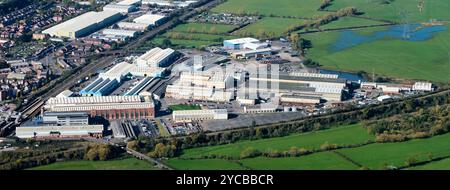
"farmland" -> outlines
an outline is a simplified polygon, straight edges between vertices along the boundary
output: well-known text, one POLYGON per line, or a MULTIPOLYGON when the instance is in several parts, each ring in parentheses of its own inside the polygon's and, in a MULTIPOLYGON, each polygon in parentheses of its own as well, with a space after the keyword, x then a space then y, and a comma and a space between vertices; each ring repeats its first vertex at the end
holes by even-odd
POLYGON ((425 161, 431 158, 429 156, 436 158, 450 156, 450 148, 448 145, 450 138, 450 134, 446 134, 426 139, 420 139, 397 143, 390 143, 372 144, 356 148, 337 150, 340 152, 349 157, 356 162, 373 169, 382 169, 386 165, 390 165, 398 167, 402 166, 406 166, 406 162, 408 158, 412 158, 417 161, 425 161))
POLYGON ((286 32, 288 28, 296 27, 297 26, 305 23, 305 20, 300 19, 288 18, 268 17, 266 17, 261 19, 257 22, 241 29, 234 33, 240 36, 252 36, 264 38, 270 38, 282 36, 286 32))
POLYGON ((413 170, 450 170, 450 158, 449 158, 433 162, 423 165, 410 168, 408 169, 413 170))
POLYGON ((359 124, 354 125, 338 127, 326 130, 301 134, 295 134, 284 137, 273 138, 249 141, 244 141, 231 144, 215 146, 203 147, 185 150, 183 155, 180 157, 187 158, 192 158, 209 155, 223 155, 235 157, 238 157, 242 150, 248 147, 252 147, 261 151, 266 151, 270 149, 281 151, 285 151, 294 146, 310 150, 319 149, 321 145, 327 142, 331 144, 343 145, 360 144, 374 139, 374 137, 366 132, 359 124))
POLYGON ((306 18, 313 18, 324 14, 326 13, 317 11, 320 6, 320 1, 314 0, 302 0, 298 1, 286 0, 279 0, 275 1, 271 0, 228 0, 228 1, 212 9, 211 11, 220 13, 220 12, 236 14, 253 14, 267 16, 289 17, 306 18))
POLYGON ((171 30, 173 32, 183 32, 196 33, 215 34, 224 34, 229 32, 237 27, 237 26, 221 24, 201 23, 186 23, 188 24, 183 24, 179 25, 171 30))
POLYGON ((244 165, 250 168, 260 170, 339 170, 346 169, 344 170, 357 169, 359 168, 336 154, 332 152, 322 152, 306 156, 297 157, 275 158, 270 158, 260 157, 241 160, 240 162, 244 165))
POLYGON ((32 170, 153 170, 155 169, 152 165, 145 161, 134 158, 126 158, 122 159, 105 161, 71 161, 57 162, 52 164, 30 168, 32 170))
POLYGON ((234 162, 221 159, 201 159, 189 160, 175 159, 171 159, 166 162, 166 164, 177 169, 186 170, 232 170, 245 169, 242 167, 238 164, 234 162))
MULTIPOLYGON (((444 31, 435 33, 433 38, 419 41, 410 41, 388 37, 373 41, 356 44, 349 48, 337 51, 332 48, 336 45, 338 39, 346 36, 349 32, 326 32, 303 35, 305 39, 312 40, 313 48, 309 50, 308 57, 318 61, 324 68, 331 69, 357 72, 362 70, 370 73, 373 71, 378 75, 390 76, 400 78, 430 80, 440 82, 450 82, 450 63, 448 59, 448 52, 449 46, 450 32, 448 29, 444 31), (391 52, 395 49, 395 53, 391 52)), ((361 34, 366 37, 382 29, 386 29, 387 27, 370 28, 361 30, 361 34)))
POLYGON ((364 13, 365 18, 366 17, 389 20, 397 22, 421 22, 428 21, 429 19, 450 20, 450 5, 447 0, 441 0, 425 1, 422 12, 421 13, 419 8, 418 8, 420 0, 395 0, 388 4, 382 4, 380 0, 371 1, 351 0, 337 0, 332 3, 332 5, 327 9, 332 10, 337 10, 344 7, 353 6, 364 13))

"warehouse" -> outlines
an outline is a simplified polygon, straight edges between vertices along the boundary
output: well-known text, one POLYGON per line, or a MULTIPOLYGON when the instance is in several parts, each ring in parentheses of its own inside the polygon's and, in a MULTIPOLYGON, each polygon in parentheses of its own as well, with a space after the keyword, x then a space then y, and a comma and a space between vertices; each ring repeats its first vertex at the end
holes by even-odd
POLYGON ((44 109, 51 112, 88 112, 91 117, 99 116, 109 120, 122 119, 129 119, 133 120, 140 119, 147 119, 155 117, 155 110, 153 100, 148 96, 99 96, 97 97, 79 97, 57 98, 51 98, 45 103, 44 109))
POLYGON ((112 11, 119 12, 125 14, 132 12, 136 10, 136 7, 133 5, 128 5, 112 4, 108 4, 103 7, 103 11, 112 11))
POLYGON ((118 1, 117 5, 130 5, 139 6, 141 4, 141 0, 124 0, 119 2, 118 1))
POLYGON ((434 91, 434 88, 432 83, 426 82, 415 82, 415 83, 412 88, 412 90, 417 91, 422 91, 429 92, 434 91))
POLYGON ((223 45, 225 49, 233 50, 237 50, 242 49, 244 48, 244 44, 251 43, 259 43, 261 42, 257 39, 253 38, 238 38, 240 39, 224 40, 223 45))
POLYGON ((16 127, 16 136, 20 138, 49 138, 82 137, 102 137, 104 127, 101 125, 89 125, 89 115, 85 112, 44 112, 42 117, 38 117, 32 121, 26 122, 20 127, 16 127))
POLYGON ((177 84, 168 85, 166 89, 166 97, 171 97, 177 99, 203 100, 204 101, 227 102, 228 102, 233 99, 234 99, 234 93, 230 91, 219 90, 215 90, 213 87, 209 87, 193 86, 183 83, 175 83, 177 84))
POLYGON ((219 72, 191 72, 185 71, 180 74, 180 79, 178 80, 182 83, 186 83, 195 85, 199 86, 203 86, 212 88, 225 89, 234 87, 234 78, 232 75, 219 72))
POLYGON ((72 38, 73 39, 88 35, 107 26, 112 24, 117 21, 121 19, 123 15, 116 11, 109 11, 95 12, 91 11, 57 25, 43 31, 42 33, 47 34, 51 36, 72 38))
POLYGON ((145 14, 141 16, 134 19, 133 22, 142 24, 146 24, 150 26, 157 26, 163 23, 165 19, 165 16, 161 15, 153 14, 145 14))
POLYGON ((338 77, 338 75, 336 74, 331 74, 315 73, 299 72, 291 72, 290 71, 289 76, 308 77, 315 78, 324 78, 337 79, 338 77))
POLYGON ((231 53, 231 57, 233 57, 235 59, 242 59, 257 58, 261 57, 270 56, 272 53, 272 49, 270 48, 262 48, 264 49, 249 50, 245 50, 233 52, 231 53))
POLYGON ((49 125, 44 126, 22 126, 16 128, 16 136, 19 138, 38 138, 42 139, 51 138, 73 138, 90 137, 94 137, 101 138, 103 134, 103 129, 104 129, 103 125, 75 125, 67 126, 49 125))
POLYGON ((197 1, 190 0, 186 1, 177 1, 159 0, 142 0, 142 4, 153 5, 161 6, 176 7, 186 7, 193 3, 196 3, 197 1))
POLYGON ((190 122, 194 121, 213 120, 227 120, 228 118, 228 113, 226 109, 212 109, 208 110, 183 110, 173 111, 173 120, 176 122, 190 122))
POLYGON ((118 25, 117 26, 122 29, 130 30, 134 30, 143 32, 143 31, 147 30, 149 25, 147 24, 138 23, 128 22, 120 22, 116 24, 118 25))
POLYGON ((148 85, 153 82, 152 81, 156 78, 150 77, 146 77, 140 81, 131 89, 124 94, 124 96, 136 96, 148 85))
POLYGON ((90 84, 85 88, 80 91, 80 94, 83 96, 103 96, 107 95, 113 91, 114 89, 118 87, 120 83, 115 79, 103 78, 97 78, 94 82, 90 84))
POLYGON ((101 32, 105 35, 111 35, 120 36, 124 36, 128 37, 133 38, 137 36, 137 32, 135 31, 129 30, 113 29, 105 29, 101 32))
POLYGON ((283 103, 299 105, 319 104, 321 101, 321 97, 319 96, 308 96, 295 94, 293 95, 281 95, 280 101, 283 103))
POLYGON ((174 50, 170 48, 164 49, 164 50, 158 47, 157 47, 150 50, 144 54, 139 57, 136 62, 138 66, 158 67, 162 67, 170 65, 174 60, 175 56, 175 52, 174 50))

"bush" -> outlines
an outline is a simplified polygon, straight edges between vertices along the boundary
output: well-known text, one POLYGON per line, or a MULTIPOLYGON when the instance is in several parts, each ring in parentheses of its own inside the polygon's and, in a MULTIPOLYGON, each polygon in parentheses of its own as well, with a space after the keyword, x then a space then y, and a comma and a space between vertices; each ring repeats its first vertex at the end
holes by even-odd
POLYGON ((240 153, 240 158, 243 159, 248 158, 252 158, 257 157, 261 155, 261 152, 258 150, 251 147, 249 147, 245 149, 240 153))

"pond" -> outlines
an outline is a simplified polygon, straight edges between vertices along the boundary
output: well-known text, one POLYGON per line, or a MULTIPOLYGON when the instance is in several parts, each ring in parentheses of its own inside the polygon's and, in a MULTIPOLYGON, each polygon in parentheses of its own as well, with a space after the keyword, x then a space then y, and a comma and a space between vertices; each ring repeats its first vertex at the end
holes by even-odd
POLYGON ((430 39, 437 33, 443 31, 447 30, 447 26, 439 25, 425 27, 421 27, 420 28, 421 24, 409 24, 405 25, 398 25, 389 27, 384 30, 373 33, 369 35, 361 35, 354 31, 350 30, 345 30, 341 31, 339 36, 335 43, 330 47, 330 51, 334 52, 340 51, 365 43, 385 39, 387 38, 396 39, 407 41, 422 41, 430 39))

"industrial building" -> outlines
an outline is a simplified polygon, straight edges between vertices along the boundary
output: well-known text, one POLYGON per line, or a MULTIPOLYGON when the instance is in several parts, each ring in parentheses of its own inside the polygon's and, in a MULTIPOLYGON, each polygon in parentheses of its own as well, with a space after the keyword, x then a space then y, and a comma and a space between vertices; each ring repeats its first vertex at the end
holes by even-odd
POLYGON ((272 49, 270 48, 262 48, 264 49, 249 50, 245 50, 233 52, 231 53, 231 57, 233 57, 235 59, 241 59, 258 58, 268 56, 270 56, 272 53, 272 49))
MULTIPOLYGON (((269 94, 268 97, 262 97, 265 98, 270 98, 270 94, 275 94, 275 96, 287 95, 291 94, 295 94, 303 96, 315 97, 319 97, 324 100, 334 102, 338 102, 343 100, 343 91, 347 84, 345 79, 322 78, 308 77, 302 77, 282 75, 272 76, 260 76, 254 75, 249 78, 251 84, 243 84, 250 87, 247 88, 250 93, 258 94, 260 97, 265 94, 269 94)), ((307 104, 309 100, 304 99, 307 104)))
POLYGON ((117 23, 117 26, 122 29, 131 30, 140 31, 142 32, 148 29, 149 25, 147 24, 138 23, 128 22, 121 22, 117 23))
POLYGON ((426 82, 414 82, 416 83, 412 86, 412 90, 417 91, 422 91, 429 92, 434 91, 434 88, 432 83, 426 82))
POLYGON ((157 47, 150 50, 144 54, 139 57, 136 62, 138 66, 159 67, 164 67, 169 65, 174 61, 175 55, 175 50, 171 49, 172 48, 162 49, 158 47, 157 47))
POLYGON ((234 99, 234 92, 230 91, 215 89, 212 87, 195 86, 191 86, 187 84, 179 83, 174 83, 176 84, 169 85, 167 86, 166 91, 166 97, 169 97, 179 99, 204 100, 203 101, 227 102, 228 102, 233 99, 234 99))
POLYGON ((146 77, 140 81, 131 89, 124 94, 124 96, 135 96, 139 95, 139 93, 145 89, 145 87, 151 83, 156 79, 152 77, 146 77))
MULTIPOLYGON (((244 44, 255 43, 255 44, 260 43, 260 40, 253 38, 238 38, 240 39, 225 40, 224 39, 223 46, 225 49, 234 50, 244 49, 244 44)), ((246 45, 247 47, 250 45, 246 45)))
POLYGON ((121 85, 126 76, 133 75, 131 76, 148 77, 162 77, 165 71, 164 68, 144 66, 139 66, 136 64, 131 64, 126 62, 122 62, 117 64, 106 72, 100 73, 98 78, 81 90, 80 93, 83 96, 104 96, 110 93, 119 86, 121 85))
POLYGON ((163 23, 166 17, 162 15, 154 14, 145 14, 141 16, 134 19, 133 21, 134 23, 147 24, 149 26, 157 26, 163 23))
POLYGON ((161 6, 174 7, 186 7, 193 3, 196 3, 197 1, 190 0, 186 1, 177 1, 159 0, 142 0, 142 4, 153 5, 161 6))
POLYGON ((51 36, 72 38, 73 39, 81 37, 86 36, 92 33, 116 22, 121 19, 123 15, 116 11, 109 11, 95 12, 91 11, 57 25, 43 31, 42 33, 47 34, 51 36))
POLYGON ((91 117, 99 116, 110 120, 121 119, 129 119, 133 120, 138 119, 144 119, 153 118, 155 115, 155 108, 153 100, 148 96, 101 96, 97 97, 79 97, 57 98, 50 98, 44 106, 44 110, 52 112, 85 112, 89 113, 91 117))
POLYGON ((173 120, 176 122, 190 122, 194 121, 213 120, 227 120, 228 118, 228 113, 226 109, 212 109, 208 110, 183 110, 173 111, 173 120))
POLYGON ((134 5, 130 5, 114 4, 108 4, 103 7, 103 11, 112 11, 119 12, 125 14, 135 11, 137 9, 134 5))
POLYGON ((104 127, 101 125, 89 125, 89 115, 85 112, 44 112, 41 117, 37 117, 34 121, 30 121, 21 126, 16 128, 16 136, 20 138, 53 138, 76 137, 102 137, 104 127))
POLYGON ((324 78, 337 79, 339 75, 335 74, 331 74, 315 73, 299 72, 291 72, 290 71, 289 76, 305 77, 320 78, 324 78))
POLYGON ((123 36, 124 36, 128 37, 133 38, 137 36, 137 32, 132 30, 113 29, 104 29, 102 32, 102 34, 106 35, 123 36))
POLYGON ((318 104, 321 102, 321 98, 317 96, 295 95, 297 94, 289 95, 285 94, 287 95, 281 95, 280 100, 283 105, 283 103, 292 104, 302 104, 300 105, 307 104, 318 104))

